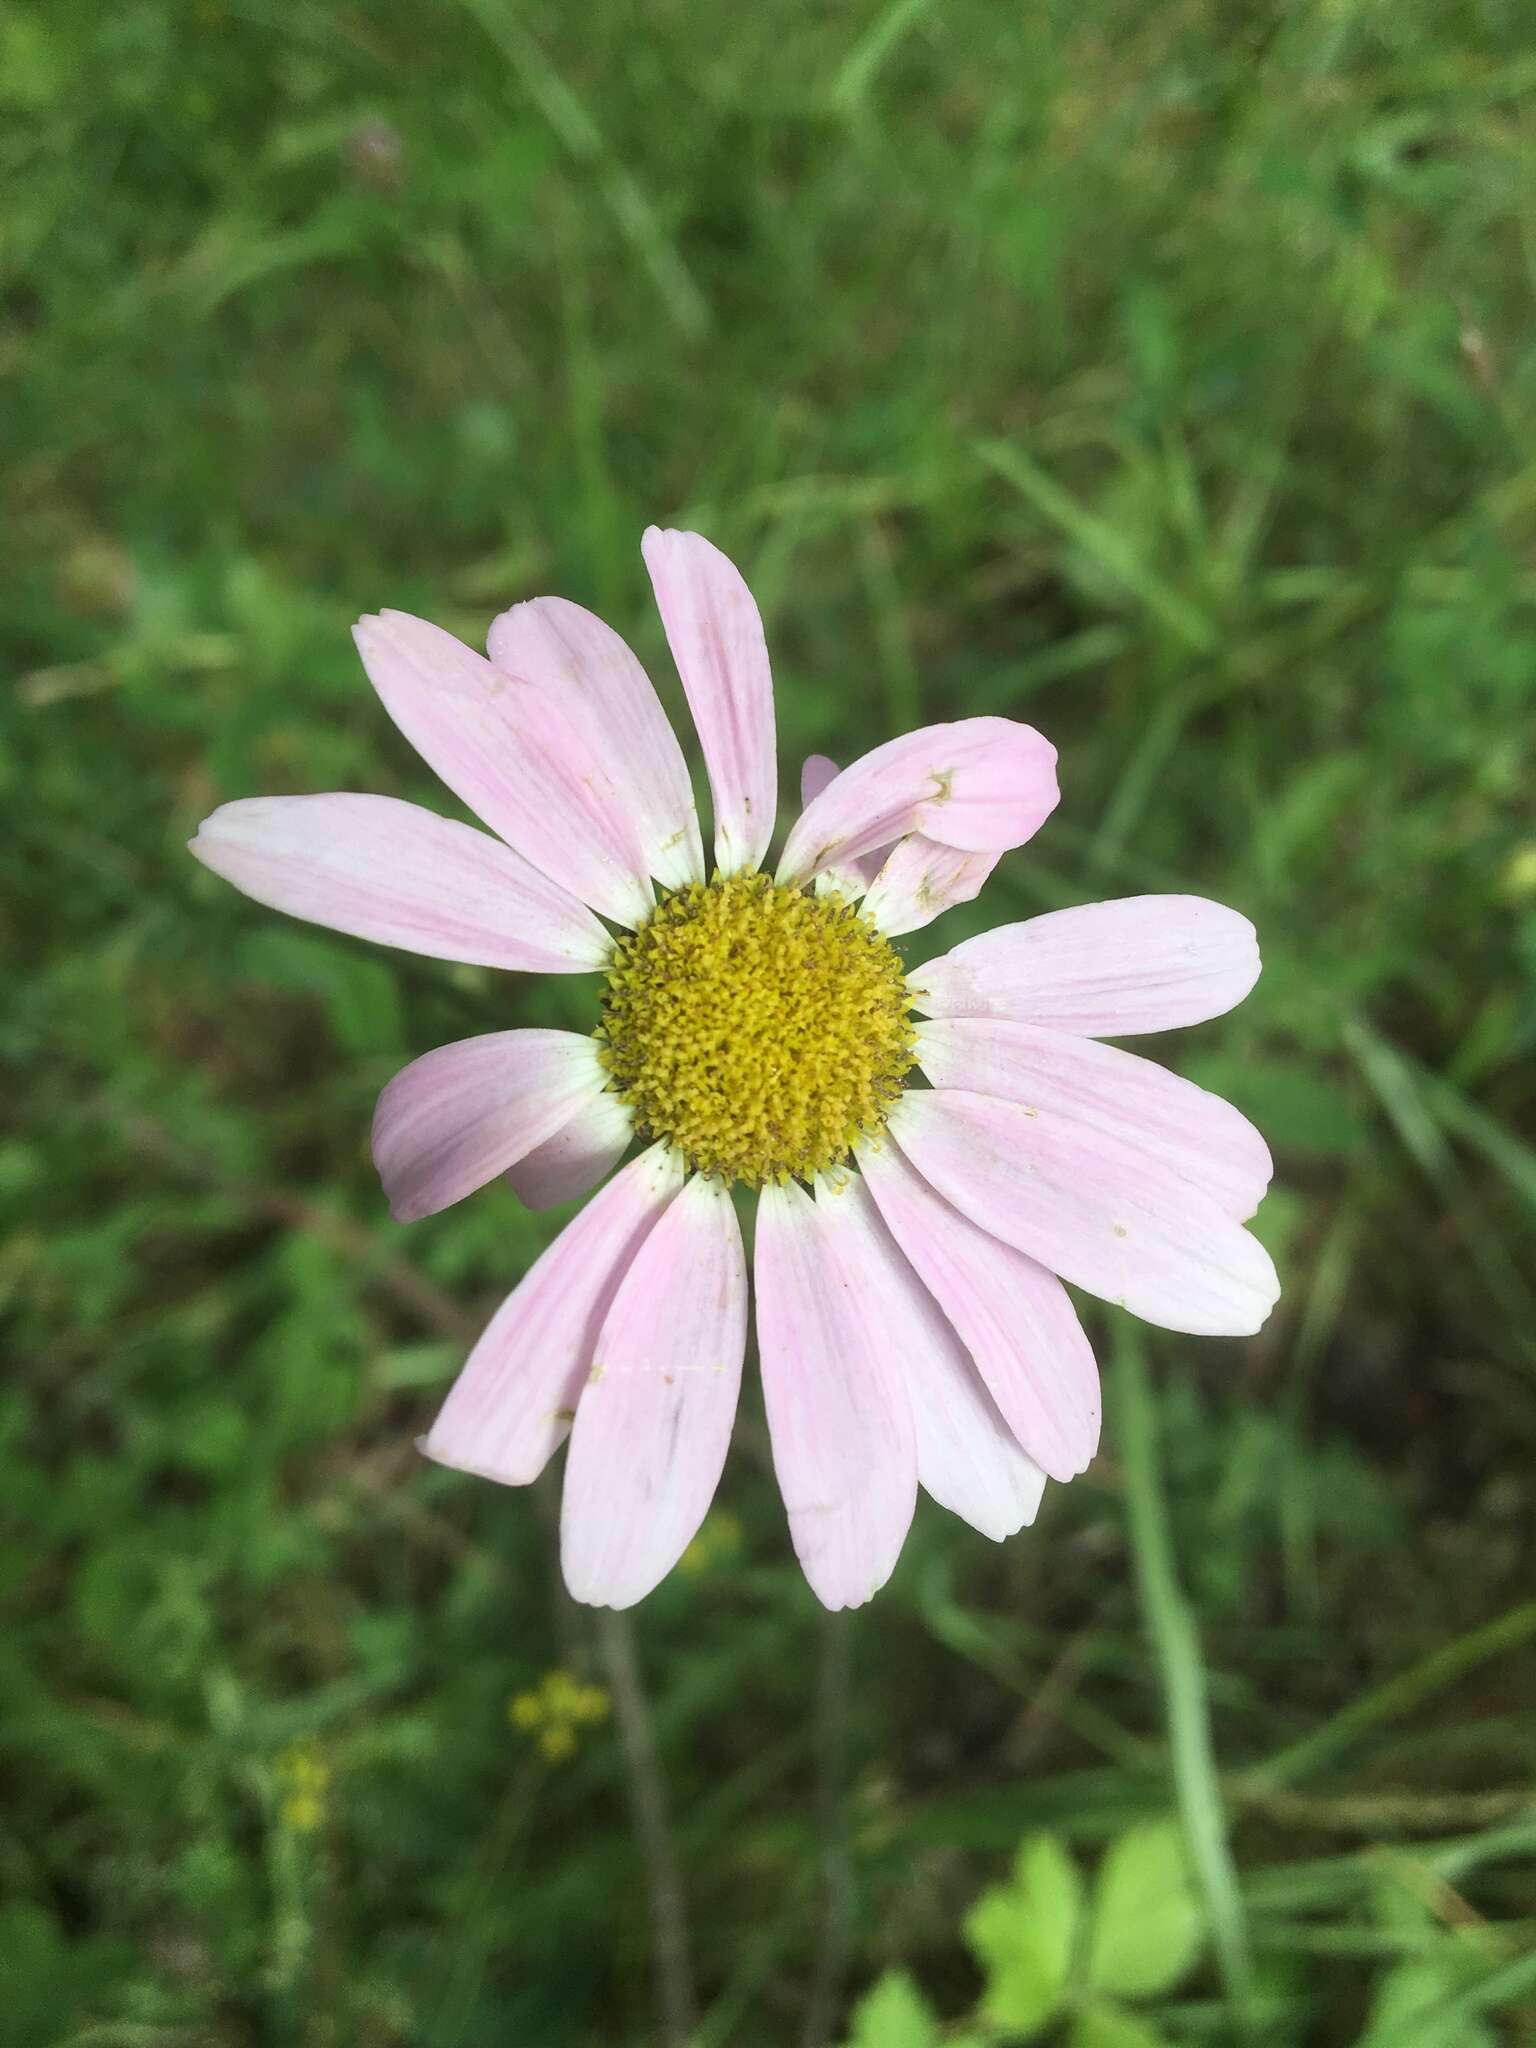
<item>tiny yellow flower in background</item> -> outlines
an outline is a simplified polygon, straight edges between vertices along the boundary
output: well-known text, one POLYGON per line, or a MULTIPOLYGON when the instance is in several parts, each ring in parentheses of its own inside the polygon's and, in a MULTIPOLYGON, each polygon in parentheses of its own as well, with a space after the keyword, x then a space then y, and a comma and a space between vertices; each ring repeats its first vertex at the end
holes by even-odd
POLYGON ((685 1550, 679 1561, 679 1568, 690 1576, 700 1576, 734 1561, 740 1554, 743 1542, 743 1530, 738 1518, 726 1510, 708 1515, 698 1533, 685 1550))
POLYGON ((279 1815, 282 1825, 293 1833, 311 1833, 319 1829, 326 1817, 326 1794, 331 1781, 331 1769, 314 1744, 300 1741, 289 1745, 276 1760, 275 1773, 281 1796, 279 1815))
POLYGON ((609 1712, 609 1696, 602 1686, 580 1682, 569 1670, 558 1667, 547 1673, 537 1688, 518 1693, 509 1700, 506 1713, 511 1724, 520 1731, 534 1736, 541 1754, 550 1762, 566 1762, 577 1752, 577 1729, 603 1721, 609 1712))
POLYGON ((577 1746, 577 1738, 573 1728, 568 1722, 552 1723, 539 1733, 538 1746, 543 1756, 550 1762, 567 1762, 575 1753, 577 1746))
POLYGON ((508 1703, 508 1718, 517 1729, 526 1733, 536 1727, 544 1713, 539 1694, 532 1692, 523 1692, 513 1697, 508 1703))

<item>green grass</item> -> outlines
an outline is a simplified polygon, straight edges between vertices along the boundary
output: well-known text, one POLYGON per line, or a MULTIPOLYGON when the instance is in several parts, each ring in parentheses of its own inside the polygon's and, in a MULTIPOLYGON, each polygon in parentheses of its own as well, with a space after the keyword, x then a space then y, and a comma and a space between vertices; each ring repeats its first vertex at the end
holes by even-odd
MULTIPOLYGON (((1287 1285, 1277 1318, 1243 1345, 1147 1337, 1145 1376, 1111 1381, 1102 1459, 1001 1551, 925 1507, 893 1585, 853 1626, 846 1755, 853 1991, 900 1963, 946 2016, 977 1997, 960 1924, 1029 1829, 1053 1828, 1084 1862, 1136 1818, 1182 1813, 1219 1938, 1156 2021, 1170 2042, 1381 2042, 1392 1968, 1429 1959, 1414 2041, 1536 2040, 1530 1481, 1536 1433, 1535 349, 1536 29, 1522 0, 1081 0, 1079 5, 543 4, 15 0, 0 19, 0 527, 3 531, 0 1297, 9 1367, 0 1396, 0 1991, 17 2048, 522 2048, 654 2039, 645 1878, 611 1722, 550 1765, 505 1708, 557 1664, 600 1675, 587 1621, 559 1602, 540 1504, 427 1466, 412 1450, 470 1336, 554 1227, 494 1192, 408 1232, 389 1225, 365 1152, 372 1096, 396 1065, 444 1038, 512 1021, 582 1023, 590 993, 412 962, 281 923, 196 869, 182 842, 215 801, 261 791, 364 787, 441 800, 369 697, 346 633, 358 611, 397 604, 477 638, 506 602, 555 589, 610 616, 677 700, 637 553, 648 520, 695 522, 736 555, 761 598, 776 668, 783 752, 850 755, 917 721, 985 711, 1028 717, 1062 749, 1061 811, 936 938, 1104 894, 1187 886, 1241 906, 1261 927, 1267 974, 1238 1015, 1153 1049, 1239 1102, 1272 1137, 1280 1174, 1262 1219, 1287 1285), (293 1753, 327 1767, 319 1827, 284 1822, 293 1753)), ((706 1566, 663 1587, 635 1620, 689 1900, 704 2043, 795 2041, 818 1964, 817 1624, 748 1418, 706 1566)))

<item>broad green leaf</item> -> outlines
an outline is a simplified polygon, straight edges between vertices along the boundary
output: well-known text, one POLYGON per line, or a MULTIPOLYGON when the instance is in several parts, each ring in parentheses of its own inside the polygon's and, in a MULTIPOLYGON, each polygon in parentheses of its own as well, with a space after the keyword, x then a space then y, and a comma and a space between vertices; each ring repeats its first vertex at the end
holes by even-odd
POLYGON ((981 2010, 993 2024, 1021 2037, 1040 2029, 1056 2013, 1069 1978, 1081 1912, 1081 1881, 1069 1855, 1055 1836, 1040 1833, 1022 1844, 1010 1882, 983 1893, 967 1917, 963 1931, 986 1976, 981 2010))
POLYGON ((1069 2048, 1168 2048, 1166 2037, 1146 2019, 1113 2006, 1097 2005, 1085 2009, 1077 2016, 1069 2037, 1069 2048))
POLYGON ((847 2048, 938 2048, 940 2037, 937 2019, 913 1979, 904 1971, 887 1971, 858 2003, 853 2014, 853 2028, 847 2048))
POLYGON ((1158 1820, 1133 1827, 1112 1843, 1104 1856, 1096 1888, 1087 1959, 1087 1979, 1094 1988, 1133 1998, 1155 1995, 1171 1987, 1191 1966, 1203 1942, 1203 1916, 1191 1885, 1182 1838, 1175 1822, 1158 1820))

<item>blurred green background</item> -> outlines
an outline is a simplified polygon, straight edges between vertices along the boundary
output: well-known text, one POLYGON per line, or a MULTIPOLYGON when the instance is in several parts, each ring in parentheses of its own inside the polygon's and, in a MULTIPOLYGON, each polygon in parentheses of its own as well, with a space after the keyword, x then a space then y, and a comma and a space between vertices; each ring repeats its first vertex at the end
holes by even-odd
POLYGON ((812 747, 847 757, 915 722, 985 711, 1027 717, 1060 744, 1064 801, 1046 831, 919 947, 1046 907, 1146 889, 1195 888, 1255 917, 1268 971, 1240 1013, 1152 1050, 1240 1102, 1273 1140, 1279 1180, 1261 1218, 1287 1293, 1257 1341, 1129 1340, 1089 1304, 1108 1379, 1104 1454, 1002 1549, 924 1505, 893 1585, 841 1635, 826 1631, 794 1565, 751 1408, 704 1539, 634 1623, 689 1904, 702 2047, 854 2039, 864 2048, 1036 2039, 1099 2048, 1252 2041, 1444 2048, 1536 2040, 1536 1607, 1531 1604, 1536 1040, 1535 471, 1536 29, 1527 0, 851 0, 724 9, 697 0, 10 2, 0 16, 3 1034, 0 1997, 16 2048, 546 2048, 655 2040, 646 1865, 593 1622, 559 1598, 544 1502, 427 1466, 412 1449, 474 1332, 556 1226, 494 1191, 407 1232, 389 1224, 365 1149, 374 1092, 405 1059, 470 1029, 588 1018, 592 991, 415 962, 282 922, 197 870, 182 843, 216 801, 256 792, 372 788, 447 806, 370 697, 346 630, 363 608, 418 610, 478 642, 494 610, 546 590, 591 604, 627 634, 678 705, 637 549, 649 520, 697 525, 742 563, 768 621, 786 773, 812 747), (573 1718, 551 1672, 604 1688, 573 1718))

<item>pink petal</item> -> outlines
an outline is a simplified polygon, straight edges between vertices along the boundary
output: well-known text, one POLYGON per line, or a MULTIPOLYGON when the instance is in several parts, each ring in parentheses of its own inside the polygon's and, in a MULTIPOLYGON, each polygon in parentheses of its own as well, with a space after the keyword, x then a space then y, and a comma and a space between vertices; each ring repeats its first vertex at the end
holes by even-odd
POLYGON ((870 887, 863 906, 881 932, 892 937, 921 928, 949 908, 976 898, 1001 857, 998 853, 968 852, 944 845, 921 834, 912 834, 895 845, 870 887))
POLYGON ((562 1567, 568 1589, 578 1601, 620 1608, 635 1604, 668 1573, 704 1519, 723 1469, 737 1405, 746 1331, 747 1276, 740 1231, 730 1193, 720 1182, 695 1175, 665 1213, 636 1256, 604 1322, 587 1382, 580 1395, 567 1463, 561 1517, 562 1567))
POLYGON ((604 750, 588 706, 574 695, 563 698, 505 674, 440 628, 397 611, 360 620, 353 633, 367 672, 393 721, 441 780, 529 862, 604 915, 633 926, 654 902, 638 830, 604 765, 604 750))
MULTIPOLYGON (((817 878, 818 894, 835 890, 851 903, 863 896, 882 864, 883 854, 878 851, 855 859, 844 866, 833 865, 822 869, 817 878)), ((841 772, 837 763, 822 754, 808 756, 802 767, 800 796, 802 809, 810 804, 841 772)))
POLYGON ((1092 1352, 1062 1284, 1034 1260, 992 1235, 941 1197, 889 1136, 880 1147, 862 1150, 859 1161, 871 1192, 893 1236, 970 1353, 996 1406, 1024 1450, 1051 1477, 1068 1481, 1087 1466, 1097 1448, 1101 1414, 1099 1379, 1092 1352))
MULTIPOLYGON (((914 1165, 961 1213, 1069 1281, 1162 1327, 1195 1334, 1249 1335, 1261 1326, 1278 1296, 1278 1283, 1267 1251, 1212 1201, 1115 1135, 1082 1127, 1045 1106, 1033 1115, 1015 1103, 954 1089, 908 1090, 893 1112, 889 1127, 914 1165)), ((1049 1473, 1051 1464, 1029 1445, 1049 1473)))
POLYGON ((813 754, 806 758, 802 765, 800 785, 800 797, 802 808, 812 802, 837 776, 841 771, 837 763, 825 755, 813 754))
POLYGON ((993 1019, 953 1018, 930 1020, 917 1029, 918 1059, 934 1087, 963 1089, 1050 1111, 1066 1122, 1110 1133, 1193 1184, 1239 1222, 1254 1215, 1274 1171, 1268 1147, 1258 1130, 1228 1102, 1144 1058, 1096 1041, 1033 1025, 993 1019))
POLYGON ((1254 928, 1242 914, 1200 897, 1149 894, 1065 909, 983 933, 908 975, 916 1003, 931 1015, 1005 1016, 1087 1036, 1120 1036, 1180 1027, 1218 1016, 1242 1001, 1258 977, 1260 962, 1254 928))
POLYGON ((608 935, 583 904, 496 839, 407 803, 374 794, 334 794, 243 799, 222 806, 203 822, 189 849, 202 863, 260 903, 332 929, 436 958, 527 972, 575 972, 602 968, 612 947, 608 935))
POLYGON ((583 1101, 569 1120, 556 1133, 507 1169, 505 1179, 527 1207, 540 1210, 581 1197, 606 1177, 625 1152, 633 1134, 633 1112, 609 1092, 583 1101))
POLYGON ((899 1366, 905 1336, 882 1300, 879 1268, 872 1265, 851 1206, 824 1191, 815 1202, 794 1183, 761 1190, 756 1235, 756 1318, 765 1403, 775 1465, 797 1555, 814 1592, 829 1609, 861 1605, 890 1577, 916 1506, 917 1460, 911 1412, 899 1366))
POLYGON ((421 1449, 437 1462, 513 1486, 531 1483, 566 1436, 594 1358, 599 1334, 623 1280, 653 1227, 683 1185, 682 1164, 666 1145, 655 1145, 619 1173, 554 1240, 499 1309, 469 1357, 421 1449))
POLYGON ((563 1030, 529 1029, 486 1034, 437 1048, 406 1066, 382 1090, 373 1122, 373 1156, 395 1219, 409 1222, 439 1211, 482 1186, 556 1134, 585 1101, 597 1098, 607 1080, 592 1039, 563 1030))
POLYGON ((879 746, 848 767, 807 807, 789 835, 776 877, 783 884, 803 883, 833 861, 841 863, 917 831, 961 850, 999 853, 1026 842, 1058 802, 1054 748, 1032 728, 1004 718, 979 717, 920 729, 879 746))
POLYGON ((648 676, 623 639, 595 615, 559 597, 546 597, 516 605, 493 621, 487 645, 494 666, 547 690, 580 696, 595 714, 604 768, 634 822, 650 873, 670 889, 705 879, 703 854, 694 795, 681 748, 648 676))
POLYGON ((1046 1476, 1020 1447, 983 1383, 965 1346, 894 1240, 862 1179, 850 1179, 833 1199, 849 1208, 848 1224, 861 1238, 867 1267, 902 1332, 901 1375, 913 1415, 919 1482, 935 1500, 996 1541, 1035 1519, 1046 1476))
POLYGON ((643 535, 642 550, 670 646, 698 732, 714 800, 716 865, 724 874, 759 867, 772 835, 777 805, 777 774, 772 679, 761 620, 750 591, 733 562, 700 535, 651 527, 643 535))

